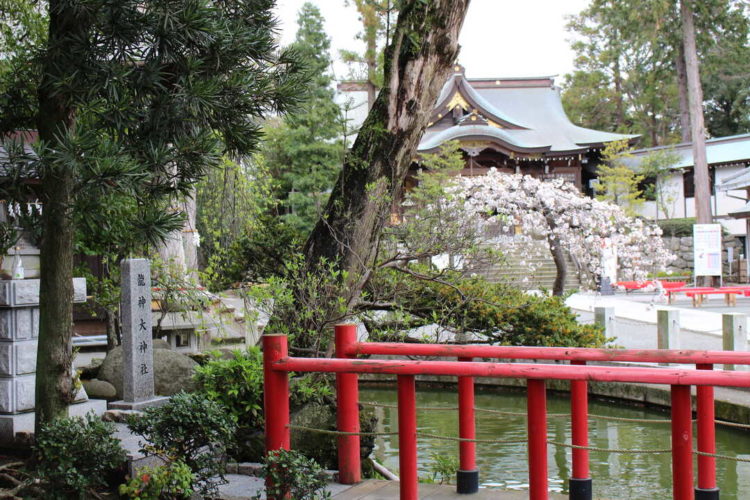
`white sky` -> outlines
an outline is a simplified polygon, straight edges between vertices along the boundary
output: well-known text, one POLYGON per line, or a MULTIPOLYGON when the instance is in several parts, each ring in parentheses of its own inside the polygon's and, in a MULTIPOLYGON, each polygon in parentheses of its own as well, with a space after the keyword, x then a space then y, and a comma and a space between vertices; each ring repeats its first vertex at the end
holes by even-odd
MULTIPOLYGON (((570 50, 568 40, 571 36, 565 31, 566 15, 576 14, 586 7, 590 0, 472 0, 460 37, 461 50, 458 61, 466 68, 467 76, 471 78, 562 75, 572 70, 574 53, 570 50)), ((331 54, 336 60, 339 49, 352 49, 360 51, 364 44, 355 37, 360 28, 355 6, 344 7, 344 0, 310 0, 318 5, 326 21, 326 32, 332 40, 331 54)), ((277 13, 280 23, 282 45, 286 45, 295 39, 297 13, 305 0, 278 0, 277 13)), ((334 67, 337 79, 346 77, 346 68, 339 62, 334 67)))

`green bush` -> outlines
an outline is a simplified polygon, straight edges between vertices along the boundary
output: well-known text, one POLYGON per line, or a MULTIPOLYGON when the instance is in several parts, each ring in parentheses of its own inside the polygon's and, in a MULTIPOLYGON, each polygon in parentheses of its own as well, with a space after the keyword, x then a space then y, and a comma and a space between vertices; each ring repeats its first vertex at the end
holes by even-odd
POLYGON ((577 316, 565 303, 563 297, 532 295, 503 283, 491 283, 479 276, 466 277, 447 272, 440 282, 405 278, 400 274, 393 272, 382 273, 379 278, 394 281, 396 285, 386 282, 382 287, 398 287, 400 314, 395 321, 388 318, 365 321, 371 338, 378 340, 396 340, 406 330, 424 325, 435 324, 452 331, 473 334, 486 339, 494 344, 528 346, 599 347, 610 341, 603 334, 603 327, 595 324, 578 324, 577 316))
MULTIPOLYGON (((242 460, 258 460, 263 452, 262 439, 262 430, 264 426, 263 403, 263 358, 259 347, 250 347, 246 351, 234 350, 229 358, 221 358, 215 355, 205 364, 196 368, 196 379, 203 393, 210 399, 224 406, 238 424, 234 450, 235 455, 242 460)), ((291 410, 294 410, 312 401, 319 401, 326 397, 330 396, 332 392, 325 379, 314 379, 308 376, 292 378, 290 385, 291 410)))
POLYGON ((168 403, 160 407, 146 409, 142 416, 131 417, 127 424, 133 433, 143 437, 146 444, 142 444, 142 452, 148 455, 158 456, 168 461, 177 460, 186 464, 195 476, 195 490, 204 495, 214 494, 219 484, 225 484, 224 474, 226 470, 226 454, 233 441, 236 430, 235 420, 227 409, 200 393, 179 393, 171 398, 168 403))
POLYGON ((657 220, 657 225, 662 229, 664 236, 677 236, 675 237, 693 236, 693 226, 696 222, 696 218, 677 218, 673 219, 657 220))
POLYGON ((180 500, 190 498, 193 493, 192 487, 195 477, 189 466, 179 460, 175 460, 162 465, 151 467, 144 467, 139 469, 137 475, 126 484, 119 485, 119 494, 134 500, 180 500))
MULTIPOLYGON (((219 403, 225 407, 240 425, 255 428, 264 428, 263 403, 263 360, 262 353, 258 347, 251 347, 244 351, 234 350, 230 358, 215 357, 203 365, 196 368, 195 376, 202 390, 208 398, 219 403)), ((313 401, 320 401, 324 398, 333 394, 325 379, 315 379, 305 376, 291 378, 290 386, 291 410, 313 401)))
POLYGON ((48 498, 85 498, 94 488, 106 486, 117 469, 124 463, 126 456, 118 440, 113 436, 114 426, 110 423, 103 422, 93 414, 88 414, 85 418, 77 417, 58 419, 42 427, 37 434, 34 454, 37 464, 36 473, 48 498))
MULTIPOLYGON (((296 500, 315 500, 331 498, 330 492, 326 491, 328 479, 324 471, 314 460, 306 458, 303 454, 294 450, 276 450, 268 455, 264 460, 261 475, 269 479, 273 486, 265 490, 266 497, 281 498, 290 498, 296 500)), ((253 499, 261 499, 260 494, 253 499)))

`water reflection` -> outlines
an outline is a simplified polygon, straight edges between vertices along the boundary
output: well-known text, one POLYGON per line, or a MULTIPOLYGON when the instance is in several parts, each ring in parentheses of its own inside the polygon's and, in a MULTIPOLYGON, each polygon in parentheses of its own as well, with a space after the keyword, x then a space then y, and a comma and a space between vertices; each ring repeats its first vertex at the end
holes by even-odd
MULTIPOLYGON (((671 498, 671 456, 667 454, 617 454, 591 451, 590 460, 595 496, 613 499, 649 498, 671 498)), ((483 486, 517 490, 528 489, 526 444, 513 442, 504 444, 477 443, 477 461, 483 486)), ((667 449, 671 447, 669 424, 623 422, 592 419, 590 423, 590 445, 602 448, 629 449, 667 449)), ((526 440, 526 416, 509 416, 477 412, 477 438, 504 441, 526 440)), ((717 479, 723 500, 750 498, 750 463, 717 460, 717 479)), ((418 411, 418 432, 449 436, 457 436, 458 416, 456 411, 418 411)), ((570 448, 549 446, 549 483, 551 491, 566 493, 571 461, 570 448)), ((750 459, 750 432, 718 426, 717 431, 717 453, 750 459)), ((526 413, 526 401, 524 392, 493 392, 477 392, 476 407, 526 413)), ((428 477, 431 454, 435 452, 457 456, 457 443, 431 438, 420 438, 418 442, 418 465, 421 476, 428 477)), ((591 401, 590 412, 595 415, 641 418, 668 418, 668 414, 657 410, 618 406, 591 401)), ((394 471, 398 470, 398 438, 378 437, 375 452, 376 458, 394 471)), ((441 391, 418 388, 418 406, 456 406, 457 398, 455 391, 441 391)), ((571 432, 569 418, 549 418, 548 435, 551 440, 570 443, 571 432)), ((396 405, 395 388, 361 389, 360 400, 396 405)), ((397 431, 397 410, 393 408, 376 408, 381 431, 397 431)), ((567 398, 550 395, 548 399, 548 413, 570 412, 567 398)))

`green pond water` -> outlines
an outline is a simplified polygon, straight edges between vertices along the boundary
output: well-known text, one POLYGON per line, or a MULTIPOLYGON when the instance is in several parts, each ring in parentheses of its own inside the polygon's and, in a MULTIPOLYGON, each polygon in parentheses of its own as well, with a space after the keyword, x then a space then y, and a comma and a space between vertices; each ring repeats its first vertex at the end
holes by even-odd
MULTIPOLYGON (((611 499, 671 499, 671 454, 614 454, 592 451, 589 457, 595 497, 611 499)), ((527 444, 491 444, 477 443, 477 464, 480 471, 480 482, 483 487, 516 490, 528 490, 527 444)), ((615 449, 667 449, 671 447, 669 424, 619 422, 591 418, 589 426, 589 445, 595 447, 615 449)), ((526 439, 526 418, 476 412, 477 439, 510 440, 526 439)), ((722 500, 750 499, 750 463, 722 460, 717 460, 717 478, 722 500)), ((458 411, 437 411, 419 410, 417 417, 418 432, 448 436, 458 436, 458 411)), ((571 449, 549 445, 548 449, 549 483, 551 491, 567 493, 567 481, 571 472, 571 449)), ((718 454, 750 460, 750 432, 719 426, 716 432, 718 454)), ((475 407, 515 412, 526 412, 525 392, 502 392, 477 390, 475 407)), ((669 413, 655 409, 590 401, 590 414, 597 415, 652 419, 669 419, 669 413)), ((432 454, 458 456, 457 442, 421 437, 418 441, 419 476, 429 477, 432 454)), ((417 405, 426 407, 457 406, 456 390, 417 389, 417 405)), ((398 468, 398 437, 377 437, 374 456, 397 474, 398 468)), ((548 419, 548 440, 570 443, 571 433, 569 417, 555 418, 548 419)), ((396 389, 389 388, 361 388, 359 400, 396 405, 396 389)), ((380 407, 374 410, 379 419, 379 431, 397 431, 397 409, 380 407)), ((548 413, 569 413, 569 402, 566 395, 548 394, 548 413)))

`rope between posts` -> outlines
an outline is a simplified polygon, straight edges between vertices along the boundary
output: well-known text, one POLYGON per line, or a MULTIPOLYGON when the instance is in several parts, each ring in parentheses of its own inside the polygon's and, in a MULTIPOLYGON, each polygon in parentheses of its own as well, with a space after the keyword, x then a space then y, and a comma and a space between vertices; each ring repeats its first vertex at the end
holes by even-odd
MULTIPOLYGON (((648 419, 619 417, 598 415, 589 415, 588 418, 606 420, 619 421, 649 423, 671 423, 670 419, 648 419)), ((479 412, 511 416, 524 417, 528 416, 526 412, 514 412, 475 407, 474 411, 479 412)), ((426 407, 417 407, 416 409, 422 411, 441 411, 458 410, 458 407, 435 407, 430 406, 426 407)), ((373 402, 360 402, 361 405, 366 406, 391 408, 396 409, 398 405, 381 404, 373 402)), ((560 418, 569 417, 570 413, 548 413, 547 418, 560 418)))
MULTIPOLYGON (((576 445, 552 440, 546 440, 547 444, 574 449, 583 449, 596 452, 625 454, 623 453, 642 454, 664 454, 673 452, 671 448, 659 449, 630 449, 608 448, 589 446, 576 445)), ((478 439, 454 437, 421 432, 416 432, 417 437, 430 438, 458 442, 471 442, 483 444, 515 444, 526 443, 527 439, 504 440, 500 439, 478 439)), ((396 436, 399 432, 350 432, 322 429, 297 425, 288 425, 287 428, 295 430, 300 430, 338 436, 396 436)), ((750 458, 743 458, 694 450, 692 451, 697 455, 707 456, 719 459, 739 462, 750 463, 750 458)))
POLYGON ((602 448, 598 447, 577 445, 549 440, 548 439, 547 444, 575 449, 583 449, 596 452, 619 453, 649 454, 657 454, 672 453, 672 448, 662 449, 630 449, 608 448, 602 448))
POLYGON ((697 455, 712 457, 720 459, 738 462, 743 462, 750 463, 750 458, 743 458, 711 453, 694 450, 694 453, 697 455))
MULTIPOLYGON (((653 424, 667 424, 671 423, 671 419, 657 419, 626 417, 621 417, 589 414, 587 418, 592 419, 653 424)), ((528 413, 522 412, 514 412, 475 407, 474 411, 509 416, 526 417, 528 413)), ((447 407, 439 406, 419 406, 415 408, 420 411, 455 411, 460 409, 454 406, 447 407)), ((738 428, 746 429, 750 429, 750 424, 744 424, 715 419, 715 423, 721 425, 738 428)), ((359 402, 362 406, 380 407, 398 409, 398 405, 376 403, 374 402, 359 402)), ((569 417, 570 413, 548 413, 547 418, 556 418, 569 417)), ((692 422, 696 422, 695 418, 692 422)))
POLYGON ((343 436, 397 436, 399 432, 351 432, 331 430, 322 429, 297 425, 288 425, 287 428, 294 430, 300 430, 313 432, 332 435, 343 436))

